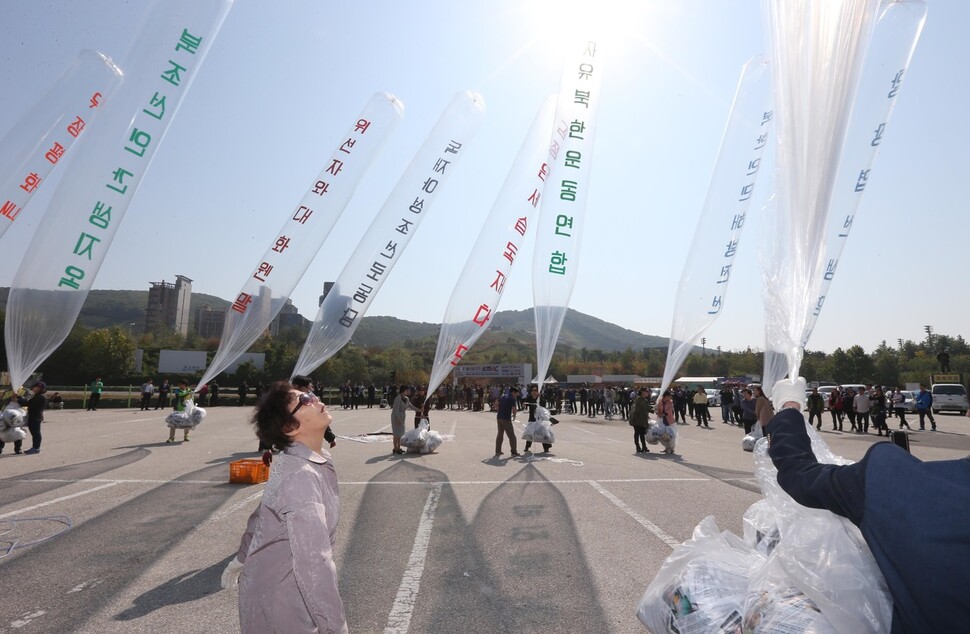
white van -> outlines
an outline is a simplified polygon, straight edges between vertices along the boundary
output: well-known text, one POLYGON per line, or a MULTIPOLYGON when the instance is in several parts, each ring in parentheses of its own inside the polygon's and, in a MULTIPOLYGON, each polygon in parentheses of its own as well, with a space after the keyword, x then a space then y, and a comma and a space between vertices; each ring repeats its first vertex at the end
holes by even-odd
POLYGON ((966 388, 961 384, 933 384, 931 388, 931 392, 933 400, 932 409, 933 413, 939 413, 942 411, 957 411, 960 415, 965 415, 970 408, 966 388))

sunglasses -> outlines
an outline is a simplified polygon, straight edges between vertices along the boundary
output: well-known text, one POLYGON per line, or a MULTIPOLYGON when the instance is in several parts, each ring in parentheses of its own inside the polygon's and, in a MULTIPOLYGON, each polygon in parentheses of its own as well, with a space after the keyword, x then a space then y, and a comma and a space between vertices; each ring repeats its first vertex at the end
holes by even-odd
POLYGON ((296 406, 291 412, 291 416, 295 415, 297 411, 299 411, 301 407, 312 405, 321 401, 314 393, 301 393, 298 398, 298 402, 296 406))

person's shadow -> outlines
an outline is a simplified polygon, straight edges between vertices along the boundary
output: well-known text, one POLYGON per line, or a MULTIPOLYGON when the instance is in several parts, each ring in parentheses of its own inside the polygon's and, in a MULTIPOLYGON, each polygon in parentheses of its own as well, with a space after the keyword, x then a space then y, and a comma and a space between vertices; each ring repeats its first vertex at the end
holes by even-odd
POLYGON ((194 601, 221 590, 221 576, 224 569, 236 555, 234 553, 223 560, 203 569, 198 569, 182 573, 135 598, 132 606, 115 616, 115 620, 124 621, 133 620, 144 616, 160 608, 194 601))

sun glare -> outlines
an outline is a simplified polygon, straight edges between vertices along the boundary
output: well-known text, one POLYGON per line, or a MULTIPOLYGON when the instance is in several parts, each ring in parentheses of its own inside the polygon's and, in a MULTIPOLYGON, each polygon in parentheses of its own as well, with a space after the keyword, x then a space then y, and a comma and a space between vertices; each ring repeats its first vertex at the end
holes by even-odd
POLYGON ((577 0, 534 0, 526 5, 526 14, 537 41, 535 45, 557 57, 576 47, 575 43, 582 40, 596 40, 611 49, 627 48, 631 39, 639 37, 647 26, 645 11, 652 3, 636 2, 629 0, 598 0, 594 2, 577 0))

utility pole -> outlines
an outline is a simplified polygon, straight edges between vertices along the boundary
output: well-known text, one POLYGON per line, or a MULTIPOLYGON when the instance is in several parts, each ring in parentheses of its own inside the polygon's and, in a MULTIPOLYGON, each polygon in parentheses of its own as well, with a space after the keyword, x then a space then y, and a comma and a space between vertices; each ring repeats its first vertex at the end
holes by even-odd
POLYGON ((933 327, 930 325, 925 325, 924 330, 926 333, 929 346, 932 350, 933 344, 933 327))
POLYGON ((702 346, 702 356, 706 356, 706 347, 705 349, 706 343, 706 338, 702 338, 701 340, 702 346))

